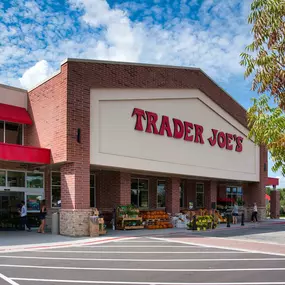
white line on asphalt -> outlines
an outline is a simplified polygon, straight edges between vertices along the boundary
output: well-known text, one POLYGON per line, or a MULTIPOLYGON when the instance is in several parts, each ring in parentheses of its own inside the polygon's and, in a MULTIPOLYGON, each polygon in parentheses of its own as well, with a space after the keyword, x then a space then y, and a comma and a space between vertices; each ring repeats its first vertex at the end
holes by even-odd
POLYGON ((195 246, 205 248, 213 248, 229 250, 233 250, 250 253, 254 253, 267 255, 284 256, 285 256, 285 254, 281 253, 268 252, 264 251, 254 250, 243 249, 234 247, 230 247, 213 245, 207 245, 198 243, 188 242, 176 240, 170 240, 167 238, 160 238, 150 237, 150 239, 153 239, 175 243, 183 244, 191 246, 195 246))
POLYGON ((75 247, 80 247, 95 248, 93 247, 100 248, 196 248, 201 246, 190 246, 192 245, 184 246, 165 246, 157 245, 159 246, 151 245, 123 245, 121 246, 117 245, 115 246, 111 245, 107 246, 93 245, 87 245, 81 246, 79 245, 75 247))
POLYGON ((14 281, 10 278, 9 278, 6 276, 0 273, 0 279, 2 279, 8 283, 12 285, 20 285, 14 281))
POLYGON ((71 280, 67 280, 49 279, 45 279, 23 278, 11 278, 11 279, 19 281, 23 281, 42 282, 65 283, 96 284, 117 284, 138 285, 285 285, 285 282, 237 282, 215 283, 188 283, 190 282, 185 283, 181 283, 159 282, 139 282, 133 281, 135 282, 119 281, 93 281, 71 280))
MULTIPOLYGON (((219 259, 212 258, 214 259, 209 258, 205 259, 201 258, 193 259, 131 259, 125 258, 127 259, 107 258, 83 258, 61 257, 48 257, 20 256, 0 256, 0 258, 15 259, 24 259, 45 260, 58 260, 79 261, 123 261, 144 262, 186 262, 184 261, 193 262, 197 262, 218 261, 285 261, 285 258, 217 258, 219 259)), ((1 263, 0 266, 2 266, 1 263)))
POLYGON ((23 265, 7 264, 1 264, 0 267, 4 267, 25 268, 43 269, 66 270, 72 270, 95 271, 123 271, 154 272, 233 272, 238 271, 236 272, 245 271, 285 271, 285 268, 242 268, 220 269, 184 269, 178 268, 180 269, 149 268, 90 268, 78 267, 46 266, 23 265))
POLYGON ((124 254, 249 254, 249 252, 229 251, 185 251, 181 252, 163 251, 158 252, 152 251, 147 251, 149 252, 143 251, 144 252, 136 251, 99 251, 75 250, 77 251, 71 250, 41 250, 38 252, 51 253, 100 253, 110 253, 115 254, 113 253, 124 254))

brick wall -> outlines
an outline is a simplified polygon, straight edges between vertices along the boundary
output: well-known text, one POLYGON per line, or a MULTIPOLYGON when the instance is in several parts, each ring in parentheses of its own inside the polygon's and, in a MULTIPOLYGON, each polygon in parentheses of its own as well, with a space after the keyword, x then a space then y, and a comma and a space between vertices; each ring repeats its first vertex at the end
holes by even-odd
POLYGON ((31 126, 27 126, 25 130, 25 144, 28 145, 51 149, 51 160, 53 163, 62 162, 67 160, 67 64, 61 66, 61 72, 57 75, 45 82, 28 93, 28 111, 32 119, 33 123, 31 126))
POLYGON ((270 196, 271 200, 270 201, 270 214, 271 218, 276 219, 278 219, 280 216, 280 192, 275 190, 273 190, 272 192, 271 190, 270 196))
POLYGON ((180 211, 180 179, 178 178, 168 178, 166 181, 166 211, 169 213, 179 213, 180 211))
POLYGON ((102 211, 113 211, 114 208, 119 205, 127 205, 131 203, 131 175, 128 173, 124 173, 116 171, 100 171, 97 175, 97 189, 96 196, 97 200, 96 207, 102 211))
POLYGON ((206 209, 211 209, 212 203, 213 202, 217 202, 218 187, 218 183, 215 181, 207 181, 204 185, 205 204, 205 206, 206 209))

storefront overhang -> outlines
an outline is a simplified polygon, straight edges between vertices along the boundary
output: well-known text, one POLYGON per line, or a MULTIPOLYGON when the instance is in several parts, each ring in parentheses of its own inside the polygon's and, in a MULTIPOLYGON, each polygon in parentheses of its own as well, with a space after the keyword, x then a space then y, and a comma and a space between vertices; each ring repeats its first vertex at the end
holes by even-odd
POLYGON ((279 184, 279 179, 277 178, 268 177, 267 179, 266 186, 278 186, 279 184))
POLYGON ((0 103, 0 120, 10 122, 23 124, 30 125, 32 124, 32 121, 26 109, 21 107, 14 106, 0 103))
POLYGON ((44 164, 50 164, 50 159, 51 153, 49 149, 39 148, 35 147, 18 145, 10 144, 0 143, 0 160, 8 161, 21 162, 29 163, 44 164))

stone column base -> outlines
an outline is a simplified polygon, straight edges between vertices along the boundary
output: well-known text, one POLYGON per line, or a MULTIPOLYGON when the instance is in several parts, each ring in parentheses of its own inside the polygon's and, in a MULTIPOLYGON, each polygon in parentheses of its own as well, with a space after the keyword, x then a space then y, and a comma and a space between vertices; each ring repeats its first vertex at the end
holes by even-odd
MULTIPOLYGON (((258 215, 257 217, 259 221, 266 220, 266 207, 258 207, 258 215)), ((253 207, 244 207, 245 221, 246 222, 250 222, 251 220, 252 213, 253 209, 253 207)))
POLYGON ((60 233, 61 235, 78 237, 81 236, 89 236, 89 216, 91 215, 92 211, 91 209, 61 209, 60 212, 60 233))

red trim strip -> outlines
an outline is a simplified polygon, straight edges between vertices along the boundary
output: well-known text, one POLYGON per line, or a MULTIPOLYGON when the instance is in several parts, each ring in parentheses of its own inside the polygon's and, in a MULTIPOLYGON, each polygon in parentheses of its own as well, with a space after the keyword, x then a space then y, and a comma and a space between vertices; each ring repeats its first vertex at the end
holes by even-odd
POLYGON ((29 125, 33 124, 32 123, 32 121, 26 109, 21 107, 14 106, 0 103, 0 120, 17 123, 29 125))
POLYGON ((0 160, 12 161, 21 162, 31 163, 46 164, 50 164, 51 151, 48 149, 26 146, 11 144, 0 143, 0 160))

